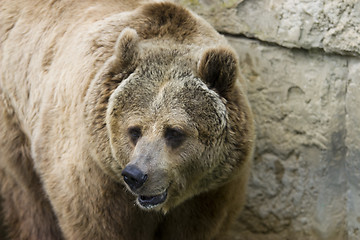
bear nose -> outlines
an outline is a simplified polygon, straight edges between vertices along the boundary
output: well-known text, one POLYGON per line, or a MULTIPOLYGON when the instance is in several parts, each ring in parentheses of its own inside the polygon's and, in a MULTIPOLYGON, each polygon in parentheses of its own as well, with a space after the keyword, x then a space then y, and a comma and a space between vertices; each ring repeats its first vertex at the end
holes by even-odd
POLYGON ((122 175, 126 183, 133 191, 139 188, 144 184, 147 179, 147 174, 144 174, 139 168, 134 165, 129 165, 125 167, 126 168, 122 171, 122 175))

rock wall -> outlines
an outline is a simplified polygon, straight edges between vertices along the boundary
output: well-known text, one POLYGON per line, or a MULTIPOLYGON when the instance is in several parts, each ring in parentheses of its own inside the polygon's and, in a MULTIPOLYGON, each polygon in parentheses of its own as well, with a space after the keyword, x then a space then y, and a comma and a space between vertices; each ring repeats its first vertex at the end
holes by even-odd
POLYGON ((237 223, 232 230, 232 239, 251 240, 333 240, 360 239, 360 107, 360 1, 350 0, 339 1, 333 0, 242 0, 177 0, 174 1, 194 10, 205 18, 220 32, 226 35, 229 41, 238 53, 243 74, 248 81, 249 98, 255 114, 257 129, 257 143, 252 174, 249 185, 247 204, 237 223))

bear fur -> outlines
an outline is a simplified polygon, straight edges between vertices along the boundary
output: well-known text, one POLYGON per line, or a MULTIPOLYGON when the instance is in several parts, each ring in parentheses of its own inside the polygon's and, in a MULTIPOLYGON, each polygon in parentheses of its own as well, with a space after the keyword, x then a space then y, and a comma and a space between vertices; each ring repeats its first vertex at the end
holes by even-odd
POLYGON ((0 175, 3 214, 9 237, 13 239, 75 239, 118 239, 122 240, 181 239, 224 239, 227 230, 243 206, 254 141, 253 117, 247 100, 245 85, 240 76, 237 57, 224 38, 203 20, 193 13, 172 3, 128 0, 2 0, 0 4, 0 175))

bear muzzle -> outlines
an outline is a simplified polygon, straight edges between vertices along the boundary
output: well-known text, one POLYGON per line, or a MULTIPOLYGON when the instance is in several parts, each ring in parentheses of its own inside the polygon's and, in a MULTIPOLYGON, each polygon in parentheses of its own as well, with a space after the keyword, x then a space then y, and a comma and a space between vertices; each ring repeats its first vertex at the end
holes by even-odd
POLYGON ((137 189, 141 188, 147 179, 148 178, 147 174, 144 174, 137 166, 133 165, 129 165, 125 167, 126 168, 122 171, 122 175, 126 184, 129 186, 132 191, 136 191, 137 189))
POLYGON ((162 192, 159 194, 150 195, 146 195, 136 194, 141 192, 140 190, 148 179, 148 175, 146 174, 142 171, 135 165, 131 164, 127 166, 126 166, 122 172, 122 176, 123 176, 125 182, 133 193, 137 195, 137 201, 138 205, 146 209, 151 209, 163 203, 164 203, 167 198, 167 189, 166 189, 162 192))

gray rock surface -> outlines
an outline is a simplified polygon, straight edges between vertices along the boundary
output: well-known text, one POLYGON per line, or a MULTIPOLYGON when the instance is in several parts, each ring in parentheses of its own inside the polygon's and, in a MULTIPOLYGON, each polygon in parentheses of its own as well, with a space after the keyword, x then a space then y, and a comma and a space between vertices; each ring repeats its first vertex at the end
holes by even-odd
POLYGON ((251 240, 360 240, 360 53, 360 1, 310 0, 226 0, 221 1, 209 0, 175 0, 179 3, 192 9, 204 17, 219 31, 225 34, 239 55, 242 72, 248 83, 249 98, 254 111, 257 128, 257 142, 252 174, 249 184, 247 204, 237 223, 232 230, 232 239, 251 240))
POLYGON ((228 37, 230 42, 238 52, 244 76, 249 80, 249 98, 255 114, 257 129, 257 146, 249 188, 247 205, 234 230, 234 239, 327 239, 359 239, 360 200, 358 183, 360 179, 359 173, 360 139, 359 129, 357 125, 360 118, 360 112, 357 107, 360 95, 360 60, 355 58, 327 54, 322 52, 315 52, 283 48, 260 43, 257 41, 240 38, 228 37))
POLYGON ((237 35, 241 34, 259 39, 263 41, 272 42, 287 47, 303 48, 307 49, 314 48, 320 48, 327 52, 333 52, 348 55, 360 55, 360 1, 352 0, 339 1, 335 0, 265 0, 224 0, 220 1, 212 0, 175 0, 179 3, 192 9, 204 17, 219 31, 237 35))

